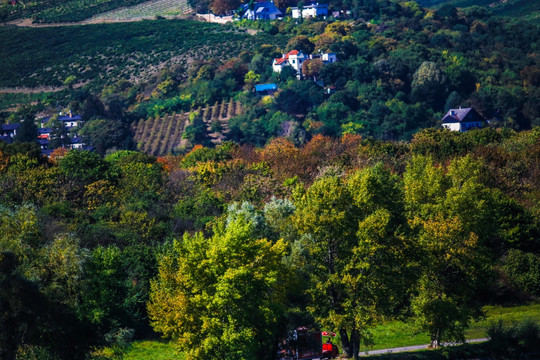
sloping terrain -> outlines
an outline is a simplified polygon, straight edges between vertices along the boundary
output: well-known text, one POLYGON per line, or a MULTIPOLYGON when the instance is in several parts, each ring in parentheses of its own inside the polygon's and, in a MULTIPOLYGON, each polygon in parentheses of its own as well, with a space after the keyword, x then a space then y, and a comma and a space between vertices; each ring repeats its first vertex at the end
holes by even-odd
POLYGON ((32 18, 35 22, 46 23, 77 22, 91 17, 94 15, 122 7, 131 6, 146 1, 144 0, 37 0, 33 1, 17 0, 14 5, 10 5, 7 1, 0 5, 0 9, 4 9, 8 11, 7 20, 11 20, 23 18, 32 18))
POLYGON ((420 0, 418 1, 422 6, 433 7, 437 8, 446 5, 450 5, 461 8, 476 6, 483 6, 488 8, 493 14, 502 16, 517 17, 535 21, 540 21, 540 1, 524 0, 420 0))
POLYGON ((163 67, 178 64, 185 66, 193 60, 207 58, 227 59, 233 54, 252 49, 265 40, 262 36, 252 36, 243 31, 235 31, 228 27, 213 24, 184 20, 156 20, 125 23, 101 24, 79 26, 35 28, 0 27, 0 56, 3 60, 3 67, 0 73, 0 88, 54 86, 62 86, 66 78, 71 76, 75 77, 74 84, 89 82, 90 87, 113 82, 119 79, 127 79, 131 81, 141 81, 156 73, 163 67))
POLYGON ((90 22, 111 21, 130 21, 144 19, 149 19, 161 16, 165 17, 170 16, 177 16, 185 14, 191 11, 191 9, 186 0, 151 0, 133 6, 120 8, 96 15, 89 19, 90 22))
MULTIPOLYGON (((185 141, 182 137, 186 127, 189 125, 190 112, 187 112, 142 120, 133 124, 132 129, 137 146, 139 150, 154 156, 164 155, 173 152, 184 145, 185 141)), ((195 111, 202 116, 202 118, 205 123, 210 134, 211 141, 215 144, 220 144, 223 140, 224 136, 227 132, 228 123, 228 119, 241 113, 241 106, 239 102, 235 102, 231 99, 228 103, 224 101, 195 111), (219 122, 220 131, 211 132, 213 122, 219 122)))

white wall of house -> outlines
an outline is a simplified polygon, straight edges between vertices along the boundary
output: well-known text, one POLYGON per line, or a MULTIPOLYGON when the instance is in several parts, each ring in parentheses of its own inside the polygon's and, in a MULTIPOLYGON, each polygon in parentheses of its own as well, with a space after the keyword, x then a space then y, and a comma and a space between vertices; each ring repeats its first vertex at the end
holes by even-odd
POLYGON ((302 68, 302 65, 306 58, 303 54, 304 53, 300 53, 297 55, 290 55, 289 58, 289 63, 297 72, 299 77, 300 77, 302 68))
MULTIPOLYGON (((307 6, 302 9, 302 18, 316 17, 323 16, 327 16, 328 14, 328 8, 326 7, 321 6, 317 5, 312 5, 314 6, 307 6)), ((296 7, 292 8, 291 9, 291 14, 292 18, 300 18, 300 9, 296 7)))
POLYGON ((453 123, 444 123, 443 126, 444 127, 452 131, 456 131, 463 132, 474 129, 478 129, 484 127, 484 123, 482 122, 457 122, 453 123))
POLYGON ((452 131, 461 131, 461 123, 457 122, 453 123, 447 123, 443 124, 443 128, 444 127, 452 131))
POLYGON ((324 62, 332 63, 337 62, 337 57, 335 53, 326 53, 322 54, 322 57, 321 57, 324 62))

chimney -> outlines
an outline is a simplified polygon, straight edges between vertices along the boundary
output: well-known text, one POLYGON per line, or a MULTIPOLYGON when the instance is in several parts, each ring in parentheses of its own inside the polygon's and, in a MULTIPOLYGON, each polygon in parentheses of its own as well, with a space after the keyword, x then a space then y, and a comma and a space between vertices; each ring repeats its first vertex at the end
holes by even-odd
POLYGON ((69 118, 72 118, 72 113, 70 109, 69 112, 69 118))

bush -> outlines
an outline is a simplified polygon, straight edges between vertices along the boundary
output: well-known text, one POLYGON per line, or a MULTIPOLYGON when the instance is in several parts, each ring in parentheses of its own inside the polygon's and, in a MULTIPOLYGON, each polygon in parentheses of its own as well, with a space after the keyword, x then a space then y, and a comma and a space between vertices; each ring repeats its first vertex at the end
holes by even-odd
POLYGON ((498 359, 514 359, 521 358, 528 353, 534 353, 540 351, 540 326, 532 320, 528 319, 521 322, 506 326, 503 324, 502 320, 491 324, 486 331, 490 340, 489 345, 493 356, 498 359))
POLYGON ((511 249, 508 253, 504 261, 503 269, 504 269, 508 276, 519 289, 533 296, 540 296, 540 258, 536 255, 532 253, 528 253, 515 249, 511 249))

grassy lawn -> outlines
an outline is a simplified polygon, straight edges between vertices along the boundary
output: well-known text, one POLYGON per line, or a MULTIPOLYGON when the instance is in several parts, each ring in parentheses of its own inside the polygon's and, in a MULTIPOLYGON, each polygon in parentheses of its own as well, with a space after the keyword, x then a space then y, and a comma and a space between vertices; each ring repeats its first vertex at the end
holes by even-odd
POLYGON ((139 342, 134 342, 126 353, 123 358, 125 360, 141 360, 145 359, 160 360, 183 360, 185 356, 177 353, 173 344, 173 343, 162 341, 137 341, 139 342))
MULTIPOLYGON (((466 332, 466 339, 473 339, 486 337, 486 330, 492 322, 497 322, 500 318, 504 324, 510 324, 513 322, 518 322, 528 318, 532 319, 540 324, 540 304, 532 304, 512 307, 492 306, 483 307, 486 314, 486 318, 472 324, 470 328, 466 332)), ((393 321, 386 324, 377 326, 373 331, 374 339, 374 343, 373 350, 406 346, 428 344, 430 340, 427 334, 418 332, 413 323, 405 323, 398 321, 393 321)))
MULTIPOLYGON (((406 346, 428 344, 430 339, 427 334, 418 332, 412 323, 406 323, 399 321, 394 321, 383 325, 380 325, 373 329, 373 333, 375 345, 369 350, 373 350, 406 346)), ((486 318, 473 324, 471 328, 466 332, 466 339, 472 339, 486 337, 485 331, 491 323, 502 319, 504 324, 510 324, 513 322, 518 322, 528 318, 540 323, 540 303, 513 307, 491 306, 486 306, 484 309, 486 313, 486 318)), ((183 356, 176 354, 173 343, 158 341, 141 341, 133 343, 125 355, 123 359, 132 360, 152 359, 159 360, 183 360, 183 356)), ((443 359, 445 355, 443 350, 439 351, 429 351, 415 352, 415 357, 404 357, 408 359, 443 359)), ((392 357, 392 359, 397 359, 400 357, 392 357)), ((368 350, 362 347, 362 351, 368 350)), ((474 345, 464 345, 465 347, 474 345)), ((384 357, 377 358, 383 359, 384 357)))

